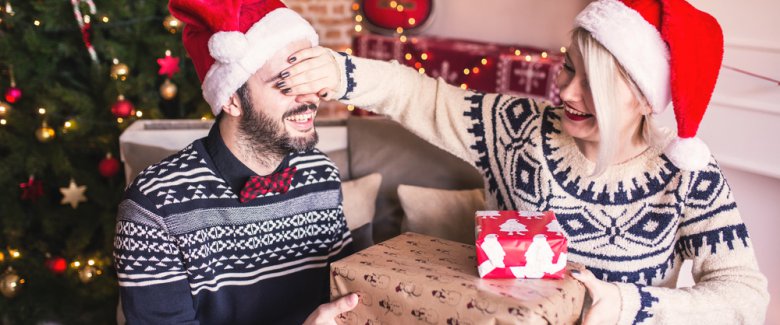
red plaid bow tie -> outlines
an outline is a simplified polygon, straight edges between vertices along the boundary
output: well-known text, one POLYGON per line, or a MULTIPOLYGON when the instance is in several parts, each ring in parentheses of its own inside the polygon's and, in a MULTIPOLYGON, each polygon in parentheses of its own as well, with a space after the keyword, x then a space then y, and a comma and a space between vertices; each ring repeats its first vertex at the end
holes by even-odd
POLYGON ((269 193, 276 193, 283 194, 287 192, 291 183, 293 176, 298 169, 294 167, 289 167, 280 172, 265 176, 251 176, 247 181, 240 193, 240 202, 244 203, 256 198, 257 196, 269 193))

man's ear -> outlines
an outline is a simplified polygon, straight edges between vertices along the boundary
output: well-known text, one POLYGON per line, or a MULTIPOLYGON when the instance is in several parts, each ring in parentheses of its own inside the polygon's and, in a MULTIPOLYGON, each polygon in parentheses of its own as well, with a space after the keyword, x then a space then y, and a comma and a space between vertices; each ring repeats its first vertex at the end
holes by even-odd
POLYGON ((241 102, 236 92, 229 99, 228 103, 222 106, 222 110, 224 114, 228 114, 229 116, 238 117, 241 115, 242 111, 241 102))

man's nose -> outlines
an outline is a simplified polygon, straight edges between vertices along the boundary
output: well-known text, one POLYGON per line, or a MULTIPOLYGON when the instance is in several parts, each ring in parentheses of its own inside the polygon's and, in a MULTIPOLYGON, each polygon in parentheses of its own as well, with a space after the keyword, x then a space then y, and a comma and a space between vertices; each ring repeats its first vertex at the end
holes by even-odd
POLYGON ((304 104, 310 104, 319 105, 320 101, 319 95, 315 94, 302 94, 304 95, 300 95, 296 96, 295 100, 297 103, 304 104))

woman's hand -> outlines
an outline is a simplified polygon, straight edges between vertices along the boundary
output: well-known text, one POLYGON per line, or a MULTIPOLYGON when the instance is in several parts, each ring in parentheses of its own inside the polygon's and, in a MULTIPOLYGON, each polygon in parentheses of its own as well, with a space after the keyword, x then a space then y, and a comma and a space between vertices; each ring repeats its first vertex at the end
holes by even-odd
POLYGON ((357 294, 351 293, 336 300, 319 306, 305 321, 303 325, 337 325, 335 319, 339 314, 353 310, 357 306, 359 298, 357 294))
POLYGON ((287 60, 293 65, 280 73, 281 79, 276 85, 280 88, 285 95, 294 96, 308 94, 315 94, 324 99, 330 99, 329 96, 333 97, 340 81, 340 71, 337 63, 328 49, 319 46, 301 50, 291 55, 287 60))
POLYGON ((583 268, 578 270, 571 270, 572 276, 585 285, 592 299, 592 304, 583 319, 583 325, 599 325, 604 324, 609 325, 613 325, 618 323, 622 303, 619 290, 617 286, 611 283, 599 280, 588 270, 583 268))

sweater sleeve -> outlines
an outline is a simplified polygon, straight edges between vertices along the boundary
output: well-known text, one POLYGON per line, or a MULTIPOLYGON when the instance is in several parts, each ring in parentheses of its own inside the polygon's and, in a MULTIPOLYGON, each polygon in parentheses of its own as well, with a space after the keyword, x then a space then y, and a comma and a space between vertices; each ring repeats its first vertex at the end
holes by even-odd
POLYGON ((619 324, 763 324, 769 299, 766 278, 759 270, 750 239, 738 211, 731 190, 716 163, 712 162, 705 170, 683 174, 680 193, 684 199, 683 216, 679 225, 679 236, 675 249, 676 254, 693 262, 693 277, 696 283, 693 287, 674 289, 621 283, 617 283, 622 297, 622 306, 619 324))
POLYGON ((128 324, 198 324, 192 296, 179 249, 173 237, 169 234, 161 217, 143 207, 131 199, 126 199, 119 205, 114 246, 114 257, 123 311, 128 324))
POLYGON ((472 122, 464 115, 469 109, 470 103, 468 98, 475 93, 447 84, 444 80, 427 77, 410 68, 400 65, 397 61, 387 62, 360 58, 332 52, 343 73, 340 89, 335 92, 341 101, 370 111, 388 116, 404 125, 408 129, 425 140, 472 164, 476 162, 476 152, 469 147, 474 143, 474 135, 468 131, 473 128, 472 122))

